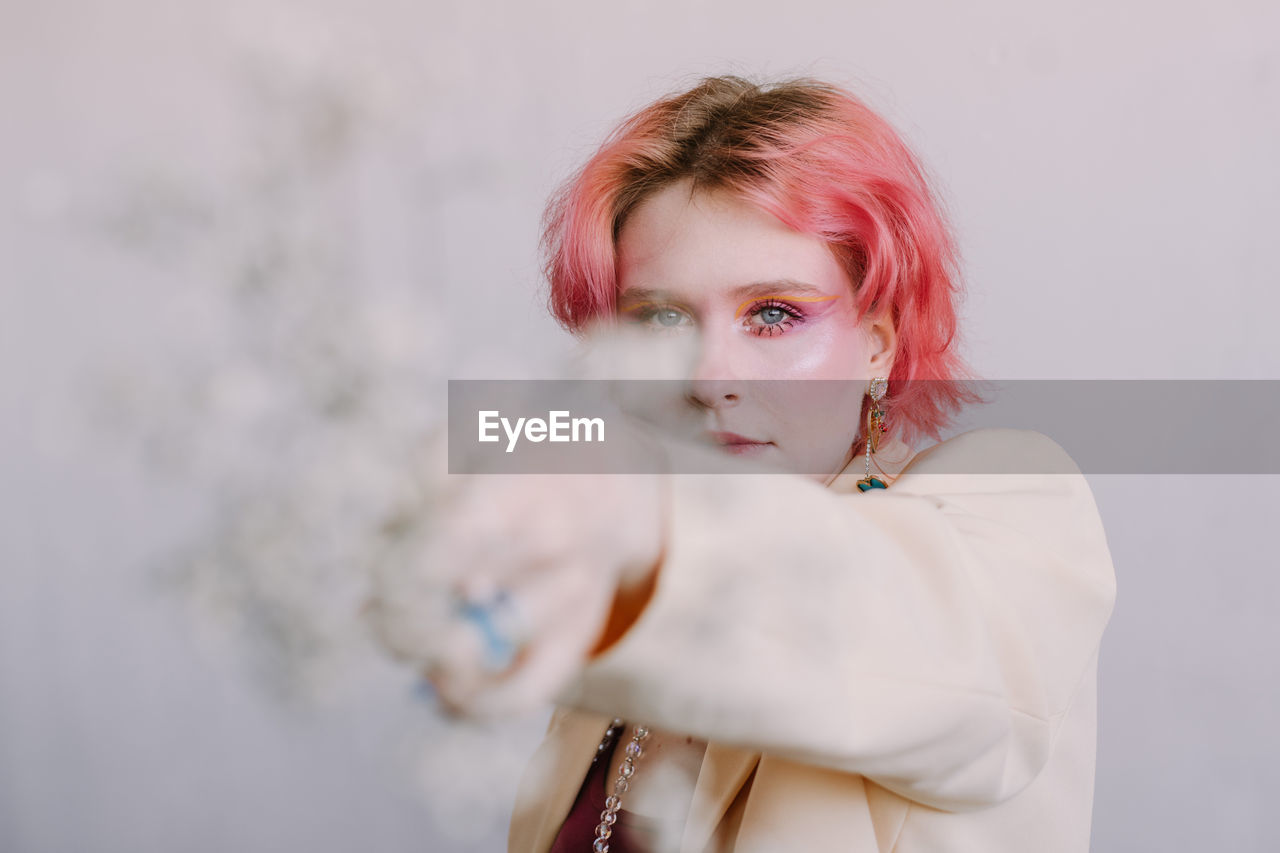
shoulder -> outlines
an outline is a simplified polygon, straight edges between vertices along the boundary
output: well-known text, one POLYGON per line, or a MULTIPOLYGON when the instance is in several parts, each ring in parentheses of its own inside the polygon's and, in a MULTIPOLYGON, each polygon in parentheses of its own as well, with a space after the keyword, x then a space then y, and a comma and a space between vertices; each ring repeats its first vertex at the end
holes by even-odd
POLYGON ((1070 455, 1053 438, 1032 429, 985 428, 963 433, 920 452, 890 487, 885 497, 897 494, 905 500, 924 500, 947 518, 973 551, 983 553, 990 563, 1017 554, 1022 565, 1034 564, 1040 555, 1047 555, 1056 565, 1073 567, 1073 573, 1095 579, 1097 589, 1107 602, 1114 596, 1114 571, 1103 522, 1088 481, 1070 455))
POLYGON ((981 428, 965 432, 925 449, 915 455, 902 472, 902 477, 933 473, 962 474, 1055 474, 1080 476, 1080 469, 1071 456, 1055 440, 1037 430, 1010 428, 981 428))
POLYGON ((1071 535, 1080 535, 1083 529, 1100 533, 1100 519, 1091 487, 1071 455, 1052 438, 1036 430, 1008 428, 981 428, 962 433, 916 454, 888 490, 898 494, 923 496, 949 514, 981 516, 1032 529, 1071 529, 1071 535))

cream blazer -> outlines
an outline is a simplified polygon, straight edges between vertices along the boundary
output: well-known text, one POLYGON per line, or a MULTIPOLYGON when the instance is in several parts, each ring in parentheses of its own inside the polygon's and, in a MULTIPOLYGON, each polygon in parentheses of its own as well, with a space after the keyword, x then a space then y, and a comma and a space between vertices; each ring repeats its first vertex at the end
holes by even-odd
POLYGON ((522 779, 510 827, 509 853, 545 853, 572 804, 604 730, 614 716, 709 740, 679 852, 781 853, 814 850, 892 853, 1088 853, 1095 765, 1097 653, 1115 599, 1114 567, 1087 480, 1062 448, 1038 431, 978 428, 919 453, 888 489, 858 493, 859 458, 825 488, 810 479, 776 474, 674 475, 668 549, 654 596, 628 634, 585 668, 560 696, 546 736, 522 779))

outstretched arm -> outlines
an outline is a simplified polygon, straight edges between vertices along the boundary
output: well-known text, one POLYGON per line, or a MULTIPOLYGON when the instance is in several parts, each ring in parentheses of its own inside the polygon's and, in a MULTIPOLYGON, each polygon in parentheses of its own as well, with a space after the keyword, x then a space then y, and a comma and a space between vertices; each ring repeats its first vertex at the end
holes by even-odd
POLYGON ((617 619, 631 623, 559 693, 559 702, 861 774, 908 798, 939 808, 961 810, 1002 802, 1030 784, 1048 759, 1055 732, 1094 656, 1114 602, 1114 571, 1101 524, 1088 484, 1056 442, 1027 430, 975 430, 923 453, 886 492, 840 494, 800 478, 764 474, 672 476, 667 551, 651 586, 617 619), (971 473, 992 459, 1005 459, 1014 470, 1072 473, 971 473))

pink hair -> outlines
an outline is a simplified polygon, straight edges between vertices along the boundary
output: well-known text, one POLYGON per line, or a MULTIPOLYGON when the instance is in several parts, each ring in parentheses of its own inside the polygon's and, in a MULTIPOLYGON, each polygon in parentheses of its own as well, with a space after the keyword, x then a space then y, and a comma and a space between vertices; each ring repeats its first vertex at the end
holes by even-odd
POLYGON ((956 303, 960 295, 957 250, 947 222, 917 160, 890 124, 850 93, 826 83, 802 78, 763 87, 734 76, 708 78, 689 91, 661 99, 622 121, 597 152, 554 196, 545 211, 543 237, 551 312, 570 332, 579 333, 589 322, 612 317, 616 309, 616 238, 630 211, 646 196, 673 182, 691 177, 695 188, 726 190, 770 213, 795 230, 823 237, 850 272, 859 315, 890 309, 899 340, 886 398, 887 431, 912 444, 923 434, 937 439, 955 412, 980 398, 957 380, 971 376, 956 350, 956 303))

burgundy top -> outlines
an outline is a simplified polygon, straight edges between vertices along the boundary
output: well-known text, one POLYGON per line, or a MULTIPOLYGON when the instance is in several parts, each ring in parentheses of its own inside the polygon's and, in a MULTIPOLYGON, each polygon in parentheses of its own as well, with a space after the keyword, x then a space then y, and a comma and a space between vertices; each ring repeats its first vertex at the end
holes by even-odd
MULTIPOLYGON (((598 827, 612 781, 607 775, 613 753, 620 740, 629 740, 624 723, 620 733, 599 749, 583 782, 573 806, 563 823, 548 853, 592 853, 598 827)), ((610 853, 646 853, 655 849, 656 825, 652 821, 624 810, 619 811, 608 842, 610 853)), ((637 763, 637 773, 643 772, 642 763, 637 763)))

